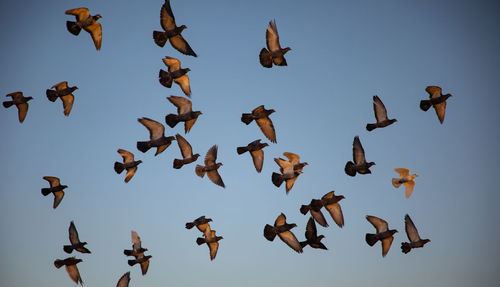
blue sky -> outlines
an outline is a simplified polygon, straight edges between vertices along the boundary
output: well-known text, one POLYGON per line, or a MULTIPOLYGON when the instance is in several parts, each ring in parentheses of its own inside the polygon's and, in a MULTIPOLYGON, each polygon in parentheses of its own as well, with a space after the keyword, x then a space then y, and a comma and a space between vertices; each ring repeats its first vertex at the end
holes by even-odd
MULTIPOLYGON (((131 286, 285 286, 323 285, 356 286, 367 284, 390 286, 497 286, 500 257, 497 204, 500 199, 495 178, 499 156, 497 149, 500 64, 500 6, 493 1, 263 1, 171 1, 177 24, 189 26, 183 34, 199 58, 182 55, 167 43, 163 49, 154 44, 151 31, 160 29, 159 15, 162 1, 55 1, 30 3, 7 0, 1 2, 0 95, 18 91, 33 97, 25 122, 19 125, 15 108, 0 111, 1 132, 0 193, 0 282, 2 286, 73 286, 65 271, 54 268, 53 260, 67 257, 61 247, 68 242, 67 228, 73 219, 83 242, 87 241, 92 254, 75 254, 84 261, 78 265, 85 286, 114 286, 122 274, 131 270, 131 286), (224 189, 194 175, 195 163, 174 171, 171 161, 181 156, 176 143, 155 158, 151 152, 144 154, 135 149, 136 141, 148 139, 148 132, 136 119, 145 116, 163 123, 165 115, 176 111, 165 97, 183 95, 177 84, 168 90, 157 81, 164 56, 176 57, 190 70, 193 108, 204 113, 185 137, 202 157, 213 144, 218 144, 224 189), (278 240, 269 243, 262 235, 263 228, 284 211, 289 222, 299 225, 291 231, 302 241, 308 217, 299 213, 300 206, 333 190, 347 197, 341 202, 346 224, 341 230, 327 217, 330 227, 317 229, 329 251, 307 248, 299 255, 278 240), (268 142, 254 123, 247 126, 240 121, 241 114, 261 105, 277 110, 271 117, 277 130, 277 143, 265 148, 265 163, 261 174, 256 173, 248 154, 237 156, 236 148, 259 138, 268 142), (73 19, 63 11, 87 6, 92 14, 102 14, 103 38, 101 51, 96 51, 87 32, 75 37, 66 30, 65 21, 73 19), (296 153, 309 163, 288 196, 271 183, 271 173, 280 170, 272 159, 287 151, 296 153), (258 53, 265 44, 265 30, 271 19, 276 19, 282 46, 293 48, 285 55, 289 66, 264 69, 258 62, 258 53), (195 245, 200 232, 183 228, 185 223, 203 214, 213 219, 212 228, 223 237, 216 260, 210 261, 207 247, 195 245), (387 256, 382 259, 380 243, 370 248, 364 241, 365 233, 375 230, 365 219, 365 215, 378 215, 399 231, 387 256), (153 257, 147 275, 141 276, 139 266, 129 267, 122 250, 130 247, 130 230, 136 230, 153 257), (448 101, 444 125, 440 124, 433 110, 422 112, 418 101, 428 97, 424 87, 436 84, 453 95, 448 101), (352 159, 352 140, 359 135, 369 161, 376 162, 371 175, 349 177, 343 172, 345 162, 352 159), (49 103, 44 91, 64 79, 77 87, 72 115, 64 117, 60 100, 49 103), (113 170, 113 162, 122 160, 116 149, 128 149, 143 161, 133 179, 127 185, 113 170), (423 237, 433 240, 423 248, 401 254, 400 243, 407 240, 404 230, 404 214, 409 213, 423 237), (365 124, 374 121, 372 95, 378 95, 387 107, 389 116, 399 120, 392 126, 367 133, 365 124), (405 200, 403 188, 396 189, 390 184, 396 167, 406 167, 419 174, 412 197, 405 200), (42 176, 58 176, 68 187, 59 208, 52 210, 52 197, 43 197, 39 190, 47 185, 42 176)), ((166 129, 167 135, 184 134, 182 125, 166 129)))

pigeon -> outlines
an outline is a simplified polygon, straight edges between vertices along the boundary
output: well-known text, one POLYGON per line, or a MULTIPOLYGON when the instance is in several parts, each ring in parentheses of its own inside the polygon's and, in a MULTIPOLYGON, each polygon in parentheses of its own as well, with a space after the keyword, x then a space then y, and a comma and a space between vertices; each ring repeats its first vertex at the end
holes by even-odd
POLYGON ((211 230, 209 225, 207 225, 203 233, 204 233, 204 238, 198 237, 196 241, 198 245, 201 245, 205 243, 208 245, 210 253, 210 259, 213 260, 215 259, 218 249, 219 245, 218 241, 224 238, 220 236, 216 236, 216 232, 215 230, 211 230))
POLYGON ((124 250, 124 254, 128 256, 134 256, 136 260, 128 260, 128 262, 129 266, 133 266, 136 264, 140 264, 141 268, 142 275, 146 275, 149 265, 149 259, 153 256, 149 255, 145 256, 144 253, 148 249, 142 248, 141 244, 141 240, 137 233, 138 232, 132 231, 131 234, 133 246, 132 244, 132 250, 124 250))
POLYGON ((43 179, 48 181, 50 184, 50 188, 42 188, 41 191, 42 195, 46 196, 51 193, 55 194, 54 195, 54 199, 53 206, 54 210, 59 205, 63 198, 65 193, 64 194, 64 189, 68 187, 67 185, 61 185, 60 183, 60 179, 56 177, 48 176, 44 176, 43 179))
POLYGON ((406 192, 406 198, 410 197, 413 191, 415 184, 414 178, 415 178, 419 175, 417 174, 410 174, 410 173, 409 169, 403 168, 397 168, 393 169, 400 175, 400 178, 392 178, 392 183, 394 187, 399 188, 400 184, 404 184, 406 192))
POLYGON ((187 42, 180 33, 188 27, 186 25, 182 25, 178 27, 175 22, 175 18, 172 11, 170 4, 170 0, 165 0, 165 2, 162 6, 161 10, 160 19, 161 25, 164 31, 165 32, 157 31, 153 31, 153 38, 155 42, 158 46, 163 47, 168 40, 170 40, 171 45, 177 50, 183 54, 192 56, 197 57, 196 53, 195 53, 187 42))
POLYGON ((190 130, 196 121, 198 117, 203 112, 197 111, 192 111, 192 102, 186 98, 175 96, 166 97, 171 103, 177 107, 177 114, 170 114, 165 117, 166 124, 172 128, 176 126, 178 122, 184 122, 185 128, 185 134, 187 134, 190 130))
POLYGON ((266 143, 261 143, 261 139, 258 139, 248 144, 247 146, 243 147, 237 147, 237 153, 240 155, 248 151, 250 154, 252 158, 254 165, 255 169, 259 174, 262 170, 264 158, 264 152, 262 149, 269 145, 266 143))
POLYGON ((276 111, 274 109, 266 110, 263 104, 253 110, 251 114, 247 113, 242 113, 241 121, 247 125, 249 125, 254 119, 260 128, 264 135, 273 143, 277 143, 276 138, 276 134, 273 123, 268 116, 276 111))
POLYGON ((159 154, 169 147, 172 141, 176 138, 172 136, 165 137, 164 133, 165 129, 162 124, 147 117, 144 117, 137 120, 142 124, 149 130, 150 136, 150 141, 137 141, 137 149, 144 153, 148 151, 151 147, 157 147, 156 151, 155 156, 159 154))
POLYGON ((353 156, 354 164, 352 161, 348 161, 345 166, 345 173, 350 176, 355 176, 356 173, 363 174, 371 174, 370 167, 376 163, 372 162, 366 162, 365 153, 358 136, 355 136, 353 143, 353 156))
POLYGON ((195 226, 197 227, 199 231, 204 233, 206 228, 209 227, 209 222, 213 221, 211 220, 213 219, 207 218, 204 216, 200 216, 200 217, 191 222, 186 223, 185 227, 187 228, 185 229, 191 229, 195 226))
POLYGON ((96 50, 100 50, 101 46, 102 38, 102 29, 101 24, 96 21, 103 17, 99 14, 92 16, 87 8, 74 8, 76 9, 67 10, 64 14, 76 16, 76 22, 71 21, 67 21, 66 25, 69 32, 76 36, 79 35, 82 28, 89 33, 92 37, 96 50))
POLYGON ((433 106, 440 122, 442 124, 445 116, 446 102, 447 99, 453 95, 449 94, 443 95, 441 87, 435 86, 427 86, 426 91, 430 96, 430 100, 421 100, 420 107, 423 111, 427 111, 431 106, 433 106))
POLYGON ((271 20, 266 30, 266 42, 267 48, 262 48, 259 55, 260 62, 262 66, 267 68, 271 68, 273 63, 278 66, 287 66, 286 60, 283 55, 292 49, 289 47, 281 48, 279 41, 279 36, 275 20, 271 20))
POLYGON ((172 81, 179 85, 186 96, 190 97, 191 91, 189 82, 189 78, 187 74, 190 70, 189 68, 181 68, 181 64, 178 59, 166 56, 166 57, 162 59, 164 63, 168 68, 168 72, 160 68, 159 76, 159 80, 162 85, 168 88, 172 87, 172 81))
POLYGON ((289 159, 287 161, 281 158, 275 158, 274 161, 280 166, 280 170, 281 174, 273 172, 272 177, 272 182, 276 187, 280 187, 283 181, 287 182, 286 183, 286 194, 288 194, 295 182, 298 177, 302 172, 303 167, 309 164, 306 162, 300 163, 300 157, 296 154, 288 152, 282 153, 289 159))
POLYGON ((294 250, 299 253, 303 252, 301 245, 295 236, 290 230, 298 225, 294 223, 290 224, 286 223, 286 217, 282 212, 277 218, 273 226, 266 224, 264 228, 264 236, 268 241, 273 241, 277 234, 281 240, 294 250))
POLYGON ((120 149, 116 151, 121 155, 123 159, 123 163, 117 162, 114 163, 114 169, 117 174, 120 174, 125 168, 127 171, 124 181, 128 183, 134 175, 137 170, 138 166, 138 165, 142 163, 142 160, 135 161, 134 158, 134 154, 126 150, 120 149))
POLYGON ((76 264, 83 261, 82 259, 77 259, 74 257, 69 257, 63 260, 57 258, 54 262, 55 267, 59 269, 61 267, 64 265, 68 274, 73 281, 77 284, 80 283, 80 285, 83 285, 83 282, 76 264))
POLYGON ((59 83, 52 86, 51 89, 47 89, 46 92, 47 97, 51 102, 55 102, 57 98, 60 98, 63 104, 64 114, 65 116, 69 116, 70 113, 73 106, 74 100, 74 96, 72 93, 78 88, 77 86, 69 87, 67 81, 64 81, 59 83))
POLYGON ((411 249, 416 248, 420 248, 430 241, 429 239, 421 239, 418 233, 418 231, 408 214, 406 214, 405 217, 405 227, 407 236, 410 243, 404 242, 402 242, 401 247, 403 253, 407 254, 411 249))
POLYGON ((342 210, 339 201, 345 198, 343 195, 336 196, 334 191, 332 191, 322 196, 321 201, 326 210, 329 212, 332 218, 341 229, 344 225, 344 219, 342 210))
POLYGON ((396 119, 388 119, 387 112, 387 111, 384 105, 380 99, 376 94, 374 97, 373 95, 373 104, 375 116, 377 122, 374 124, 367 124, 366 127, 367 130, 370 131, 377 128, 382 128, 390 125, 397 121, 396 119))
POLYGON ((380 240, 382 244, 382 256, 385 257, 389 250, 391 246, 393 239, 394 239, 393 234, 399 231, 395 230, 389 230, 387 222, 384 220, 374 216, 367 215, 366 218, 376 229, 377 234, 371 234, 367 233, 365 237, 366 242, 369 246, 373 246, 376 242, 380 240))
POLYGON ((85 253, 92 253, 85 247, 83 246, 87 244, 87 242, 81 242, 79 238, 78 233, 75 226, 73 221, 71 221, 69 228, 69 238, 71 245, 65 245, 63 246, 63 250, 67 253, 72 253, 73 250, 80 251, 78 252, 85 253))
POLYGON ((218 169, 224 164, 220 163, 216 163, 218 147, 215 145, 210 148, 206 154, 204 161, 205 166, 197 165, 195 169, 195 173, 200 177, 203 178, 206 172, 209 179, 215 184, 225 188, 224 183, 219 173, 218 174, 218 169))
POLYGON ((306 215, 309 211, 313 219, 319 224, 324 227, 328 227, 328 225, 324 216, 322 212, 321 213, 321 209, 323 206, 322 200, 314 199, 312 199, 309 205, 302 205, 300 209, 300 212, 305 215, 306 215))
POLYGON ((122 275, 117 284, 116 287, 127 287, 129 286, 130 278, 130 272, 126 272, 126 273, 122 275))
POLYGON ((183 159, 174 159, 173 164, 173 168, 178 169, 180 169, 183 165, 191 163, 196 161, 200 155, 200 154, 197 153, 193 155, 192 148, 188 141, 183 137, 179 134, 176 134, 176 137, 177 143, 181 152, 183 159))
POLYGON ((304 241, 300 242, 300 246, 303 248, 308 245, 314 248, 327 250, 328 248, 320 241, 326 236, 322 235, 317 236, 317 231, 315 223, 313 217, 310 217, 307 224, 305 233, 306 241, 304 241))
POLYGON ((24 97, 22 92, 19 91, 17 92, 10 93, 5 96, 10 97, 12 97, 12 100, 3 102, 3 107, 8 108, 13 105, 17 105, 16 106, 18 110, 18 119, 21 124, 24 120, 27 114, 28 110, 28 101, 34 98, 32 97, 24 97))

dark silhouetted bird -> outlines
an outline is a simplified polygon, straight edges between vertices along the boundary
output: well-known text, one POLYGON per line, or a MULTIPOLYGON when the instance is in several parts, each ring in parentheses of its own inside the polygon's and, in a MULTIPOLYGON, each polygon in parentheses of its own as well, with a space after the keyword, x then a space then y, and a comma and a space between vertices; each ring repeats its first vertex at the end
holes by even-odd
POLYGON ((247 113, 242 113, 241 121, 247 125, 251 123, 254 119, 263 133, 271 142, 276 143, 276 134, 273 123, 268 116, 276 111, 274 109, 266 110, 263 104, 253 110, 251 114, 247 113))
POLYGON ((167 125, 173 128, 177 125, 177 123, 181 121, 185 123, 185 133, 187 134, 190 130, 196 121, 198 117, 203 112, 197 111, 192 111, 192 102, 186 98, 174 96, 166 97, 171 103, 177 107, 177 114, 170 114, 165 117, 165 122, 166 120, 167 125))
POLYGON ((333 191, 331 191, 323 196, 321 199, 322 203, 325 208, 330 214, 332 218, 338 226, 342 228, 344 225, 344 219, 342 210, 339 201, 345 198, 343 195, 336 196, 333 191))
POLYGON ((215 259, 219 246, 219 245, 218 241, 224 238, 220 236, 216 236, 216 232, 215 230, 211 230, 209 225, 207 225, 204 231, 204 238, 198 237, 196 241, 198 245, 201 245, 205 243, 208 245, 210 253, 210 259, 213 260, 215 259))
POLYGON ((129 286, 130 278, 130 272, 127 272, 123 275, 122 275, 117 284, 116 287, 127 287, 129 286))
POLYGON ((217 154, 218 148, 216 144, 210 148, 206 154, 204 161, 205 166, 197 165, 195 169, 195 172, 198 176, 203 178, 206 173, 209 179, 215 184, 225 188, 224 183, 219 173, 218 174, 218 169, 224 164, 220 163, 216 163, 217 158, 217 154))
POLYGON ((366 127, 367 130, 370 131, 377 128, 382 128, 390 125, 397 121, 396 119, 388 119, 387 112, 387 111, 384 105, 380 99, 376 94, 374 97, 373 95, 373 104, 375 116, 377 122, 374 124, 367 124, 366 127))
POLYGON ((69 32, 76 36, 79 35, 82 28, 90 34, 97 50, 100 50, 101 46, 102 38, 102 29, 101 25, 97 20, 103 17, 99 14, 92 16, 87 8, 74 8, 76 9, 67 10, 64 14, 76 16, 76 22, 71 21, 67 21, 66 25, 69 32))
POLYGON ((409 169, 403 168, 397 168, 393 169, 400 175, 400 178, 392 178, 392 183, 394 187, 399 188, 400 184, 404 184, 406 192, 406 198, 410 197, 413 191, 415 184, 414 178, 415 178, 419 175, 417 174, 410 174, 410 173, 409 169))
POLYGON ((282 212, 277 218, 273 226, 266 224, 264 230, 264 236, 268 241, 273 241, 277 234, 281 240, 294 250, 299 253, 303 252, 301 245, 295 236, 290 230, 298 225, 294 223, 290 224, 286 223, 286 217, 282 212))
POLYGON ((288 194, 295 182, 298 177, 302 172, 303 167, 309 164, 306 162, 300 163, 300 157, 296 154, 288 152, 284 152, 283 155, 287 157, 288 161, 281 158, 275 158, 274 161, 280 166, 280 170, 281 174, 273 172, 272 177, 272 181, 275 186, 280 187, 283 181, 287 182, 286 183, 286 193, 288 194))
POLYGON ((441 87, 435 86, 427 86, 426 91, 430 96, 430 100, 421 100, 420 107, 423 111, 427 111, 431 106, 433 106, 440 122, 442 124, 444 120, 446 107, 446 100, 453 95, 449 94, 443 95, 441 87))
POLYGON ((19 91, 17 92, 10 93, 5 96, 10 97, 12 97, 12 100, 3 102, 3 107, 8 108, 13 105, 17 105, 16 106, 18 110, 18 119, 21 124, 24 120, 27 114, 28 110, 28 101, 34 98, 32 97, 24 97, 22 92, 19 91))
POLYGON ((183 137, 179 134, 176 134, 176 137, 177 143, 181 152, 183 159, 174 159, 173 164, 173 168, 178 169, 180 169, 183 165, 195 162, 200 155, 197 153, 193 155, 192 148, 188 141, 183 137))
POLYGON ((269 22, 269 24, 266 30, 266 41, 267 49, 263 47, 260 52, 259 57, 261 65, 267 68, 271 68, 273 63, 278 66, 286 66, 287 64, 284 54, 288 52, 292 48, 288 47, 282 49, 279 42, 279 36, 275 20, 269 22))
POLYGON ((172 87, 172 81, 179 85, 186 96, 190 97, 191 91, 189 82, 189 78, 187 74, 190 70, 189 68, 181 68, 181 64, 178 59, 166 56, 166 57, 162 59, 164 63, 168 68, 168 72, 160 68, 159 76, 159 80, 162 85, 168 88, 172 87))
POLYGON ((50 184, 50 188, 42 188, 41 191, 42 195, 46 196, 51 193, 55 194, 54 195, 54 199, 53 206, 54 210, 59 204, 62 200, 65 194, 63 190, 69 186, 65 185, 61 185, 60 183, 60 179, 56 177, 48 176, 44 176, 43 179, 48 181, 50 184))
POLYGON ((137 149, 144 153, 148 151, 151 147, 157 147, 157 152, 156 150, 155 156, 159 154, 169 147, 172 141, 176 138, 172 136, 165 137, 164 133, 165 129, 162 124, 149 118, 144 117, 137 120, 142 124, 149 130, 150 136, 150 141, 137 141, 137 149))
POLYGON ((153 31, 153 38, 155 42, 158 46, 163 47, 168 40, 170 40, 171 45, 177 50, 183 54, 192 56, 197 57, 196 53, 192 49, 185 39, 182 37, 181 32, 188 26, 182 25, 178 27, 175 22, 175 18, 172 11, 169 0, 165 0, 165 2, 162 6, 160 15, 161 25, 164 31, 165 32, 157 31, 153 31))
POLYGON ((134 256, 136 260, 128 260, 128 265, 133 266, 136 264, 140 264, 141 268, 142 275, 146 275, 149 265, 149 259, 153 256, 149 255, 145 256, 144 253, 148 249, 142 248, 141 244, 141 240, 137 233, 138 232, 132 231, 131 234, 132 241, 133 245, 132 246, 132 250, 124 250, 124 254, 128 256, 134 256))
POLYGON ((190 229, 194 227, 195 226, 197 227, 199 231, 204 233, 206 228, 209 227, 209 222, 213 221, 211 220, 213 219, 207 218, 204 216, 200 216, 200 217, 191 222, 186 223, 185 227, 187 228, 185 229, 190 229))
POLYGON ((64 115, 68 117, 70 113, 73 106, 74 100, 74 96, 72 93, 79 88, 75 86, 71 87, 68 87, 67 81, 63 81, 51 87, 51 89, 47 89, 46 92, 47 97, 51 102, 55 102, 59 97, 63 103, 64 115), (56 90, 50 90, 54 88, 56 90))
POLYGON ((248 144, 247 146, 243 147, 237 147, 237 153, 240 155, 248 151, 251 155, 256 171, 260 173, 262 169, 263 165, 264 157, 264 152, 262 149, 269 145, 266 143, 261 143, 261 142, 260 138, 248 144))
POLYGON ((114 163, 114 168, 115 172, 119 174, 126 168, 127 172, 124 180, 127 184, 134 175, 137 170, 139 164, 142 163, 142 160, 135 161, 134 158, 134 154, 126 150, 120 149, 116 151, 121 155, 123 159, 123 163, 117 162, 114 163))
POLYGON ((410 242, 409 243, 405 242, 402 242, 401 247, 403 253, 407 254, 411 249, 416 248, 420 248, 430 241, 429 239, 421 239, 419 235, 418 231, 408 214, 406 214, 405 217, 405 227, 407 236, 410 242))
POLYGON ((391 246, 393 239, 394 239, 393 234, 399 231, 395 230, 389 230, 388 225, 386 221, 377 217, 368 215, 366 218, 376 229, 377 234, 372 234, 366 233, 365 239, 368 245, 373 246, 376 242, 380 240, 382 245, 382 256, 385 257, 389 250, 391 246))
POLYGON ((300 209, 300 212, 305 215, 306 215, 308 211, 314 219, 319 224, 324 227, 328 227, 328 225, 324 216, 322 212, 321 213, 321 209, 323 206, 322 200, 314 199, 312 199, 309 205, 302 205, 300 209))
POLYGON ((370 167, 376 163, 372 162, 366 162, 365 153, 358 136, 355 136, 353 143, 353 156, 354 164, 352 161, 348 161, 345 166, 345 173, 350 176, 355 176, 356 173, 363 174, 371 174, 370 167))
POLYGON ((85 253, 92 253, 85 247, 84 246, 88 243, 86 242, 81 242, 79 238, 78 233, 75 226, 73 221, 71 221, 69 228, 69 238, 71 245, 65 245, 63 246, 63 250, 67 253, 72 253, 73 250, 80 251, 78 252, 85 253))
POLYGON ((303 248, 308 245, 314 248, 327 250, 328 249, 321 241, 324 237, 324 235, 317 235, 317 231, 315 223, 313 219, 313 217, 310 217, 307 224, 305 233, 306 241, 304 241, 300 242, 301 247, 303 248))
POLYGON ((54 262, 55 267, 59 269, 61 267, 64 265, 69 276, 76 284, 80 283, 80 285, 83 285, 83 282, 76 264, 83 261, 82 259, 77 259, 74 257, 69 257, 63 260, 57 258, 54 262))

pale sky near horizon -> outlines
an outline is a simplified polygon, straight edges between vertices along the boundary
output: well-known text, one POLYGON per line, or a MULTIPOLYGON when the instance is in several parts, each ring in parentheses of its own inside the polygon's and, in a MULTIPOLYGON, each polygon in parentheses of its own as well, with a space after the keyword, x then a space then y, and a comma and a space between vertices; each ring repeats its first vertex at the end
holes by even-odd
POLYGON ((500 261, 496 173, 498 163, 500 66, 500 5, 494 1, 170 1, 178 25, 188 25, 182 34, 199 57, 185 56, 167 44, 162 49, 153 42, 152 31, 161 29, 159 14, 163 1, 37 1, 33 2, 5 0, 0 3, 0 73, 0 97, 17 90, 32 98, 25 122, 18 123, 16 107, 1 108, 0 215, 0 286, 75 286, 63 268, 56 270, 52 261, 72 256, 83 259, 78 265, 85 286, 114 286, 125 272, 131 271, 130 286, 363 286, 497 286, 500 261), (190 69, 193 109, 204 112, 186 136, 182 124, 166 129, 166 135, 182 134, 201 156, 197 162, 174 171, 171 161, 181 156, 176 141, 159 156, 138 151, 135 142, 149 139, 149 133, 136 119, 147 116, 164 124, 164 116, 177 110, 165 98, 171 95, 184 96, 177 84, 168 90, 158 82, 158 70, 166 68, 161 60, 165 55, 180 59, 182 66, 190 69), (308 217, 299 212, 300 206, 333 190, 346 197, 341 202, 346 225, 340 230, 326 212, 329 228, 316 227, 329 251, 307 248, 299 255, 277 238, 271 243, 263 237, 264 224, 271 224, 282 211, 297 227, 291 230, 302 241, 308 217), (63 12, 76 7, 89 7, 91 14, 102 14, 103 39, 101 51, 96 51, 88 32, 75 37, 67 31, 65 21, 75 19, 63 12), (308 163, 289 195, 271 183, 271 174, 280 170, 272 159, 293 151, 308 163), (281 45, 293 48, 285 55, 289 66, 266 69, 258 63, 259 50, 265 46, 265 30, 271 19, 276 19, 281 45), (380 243, 370 248, 365 241, 365 233, 376 231, 365 219, 366 214, 383 218, 398 232, 387 256, 382 259, 380 243), (215 261, 210 261, 208 247, 195 244, 201 232, 185 229, 185 223, 203 215, 214 219, 210 226, 223 238, 215 261), (269 143, 254 122, 247 126, 239 118, 259 105, 277 110, 271 116, 277 135, 277 144, 269 143), (142 277, 139 266, 129 267, 123 250, 131 247, 130 230, 137 231, 152 258, 148 273, 142 277), (194 170, 214 143, 219 146, 218 160, 225 189, 195 175, 194 170), (377 162, 370 175, 347 176, 344 172, 345 163, 352 158, 352 140, 358 134, 369 161, 377 162), (449 97, 444 124, 440 124, 433 109, 421 112, 418 101, 428 98, 425 87, 438 84, 449 97), (62 80, 78 87, 70 117, 64 117, 61 101, 49 102, 44 91, 62 80), (404 229, 404 214, 410 214, 422 238, 432 239, 425 247, 403 255, 399 246, 407 239, 404 229), (127 149, 143 162, 127 185, 113 170, 113 163, 121 160, 118 149, 127 149), (255 171, 249 154, 237 155, 236 148, 259 138, 266 142, 264 167, 260 174, 255 171), (396 124, 367 133, 365 125, 374 122, 372 95, 379 95, 396 124), (396 189, 390 184, 396 167, 405 167, 418 174, 413 195, 406 200, 403 188, 396 189), (68 187, 59 208, 52 210, 53 195, 43 197, 39 189, 49 186, 42 176, 58 176, 68 187), (68 228, 71 220, 92 254, 66 254, 61 247, 68 242, 68 228))

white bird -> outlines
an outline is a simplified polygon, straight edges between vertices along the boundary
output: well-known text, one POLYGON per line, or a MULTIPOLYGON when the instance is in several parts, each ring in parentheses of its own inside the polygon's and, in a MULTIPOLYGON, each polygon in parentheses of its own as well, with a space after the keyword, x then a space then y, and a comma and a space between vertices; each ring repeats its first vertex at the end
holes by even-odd
POLYGON ((417 174, 410 174, 410 173, 409 169, 403 168, 397 168, 393 169, 400 175, 400 178, 392 178, 392 183, 394 187, 399 188, 400 184, 404 184, 406 192, 406 198, 410 197, 413 191, 415 184, 414 178, 415 178, 419 175, 417 174))

